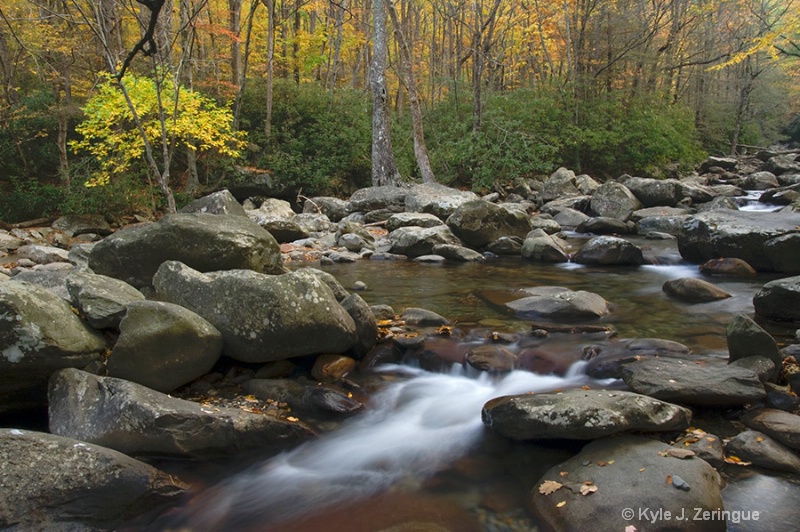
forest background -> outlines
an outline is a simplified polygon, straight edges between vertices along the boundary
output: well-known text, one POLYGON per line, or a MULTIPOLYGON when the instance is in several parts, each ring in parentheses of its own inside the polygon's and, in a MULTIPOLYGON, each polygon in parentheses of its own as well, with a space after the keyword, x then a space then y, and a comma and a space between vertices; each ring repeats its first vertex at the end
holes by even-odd
POLYGON ((6 0, 0 5, 0 219, 9 222, 64 213, 152 213, 172 210, 201 192, 220 188, 250 172, 269 171, 278 181, 304 193, 345 196, 357 188, 384 181, 374 172, 373 136, 391 141, 379 148, 397 168, 383 171, 391 181, 432 181, 478 191, 495 190, 566 167, 604 179, 626 173, 658 177, 690 168, 709 154, 731 154, 800 137, 800 7, 793 0, 6 0), (385 121, 385 130, 375 129, 374 118, 385 121))

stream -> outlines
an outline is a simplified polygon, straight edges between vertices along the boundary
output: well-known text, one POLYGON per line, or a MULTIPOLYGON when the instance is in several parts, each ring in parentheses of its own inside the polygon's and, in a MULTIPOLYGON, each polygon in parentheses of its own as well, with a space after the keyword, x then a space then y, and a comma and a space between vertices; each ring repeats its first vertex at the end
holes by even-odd
MULTIPOLYGON (((524 498, 543 472, 577 452, 583 444, 510 442, 484 431, 480 416, 481 408, 490 399, 503 395, 580 387, 625 387, 617 381, 593 381, 583 373, 582 351, 589 344, 603 344, 629 338, 658 338, 680 342, 702 356, 727 357, 725 327, 735 313, 752 314, 752 297, 763 284, 779 276, 764 274, 745 279, 717 278, 709 279, 733 296, 726 300, 692 305, 668 298, 660 288, 669 279, 699 275, 698 267, 681 261, 674 242, 631 237, 644 251, 649 265, 636 268, 540 264, 513 258, 499 258, 476 264, 361 261, 324 267, 348 289, 361 280, 369 288, 359 294, 370 304, 388 304, 398 313, 407 307, 422 307, 447 317, 460 334, 453 341, 461 352, 493 330, 513 334, 560 362, 566 370, 552 375, 516 370, 502 377, 492 377, 454 363, 435 373, 412 365, 384 364, 369 370, 387 383, 369 401, 367 411, 297 449, 234 471, 200 493, 183 508, 174 509, 156 521, 151 530, 237 531, 244 530, 284 531, 467 530, 509 531, 536 530, 536 524, 524 510, 524 498), (615 335, 552 334, 545 338, 530 340, 531 321, 508 314, 495 300, 510 289, 549 285, 596 292, 611 303, 612 313, 596 323, 613 327, 615 335), (439 528, 414 528, 415 523, 436 524, 439 528)), ((723 472, 729 484, 723 491, 726 509, 752 510, 756 500, 763 517, 756 523, 729 523, 729 530, 786 530, 795 527, 795 503, 800 501, 800 485, 782 475, 733 466, 723 472)), ((724 412, 700 412, 696 425, 723 438, 735 434, 724 412)), ((571 233, 568 240, 577 249, 588 236, 571 233)), ((795 331, 770 330, 780 342, 795 331)))

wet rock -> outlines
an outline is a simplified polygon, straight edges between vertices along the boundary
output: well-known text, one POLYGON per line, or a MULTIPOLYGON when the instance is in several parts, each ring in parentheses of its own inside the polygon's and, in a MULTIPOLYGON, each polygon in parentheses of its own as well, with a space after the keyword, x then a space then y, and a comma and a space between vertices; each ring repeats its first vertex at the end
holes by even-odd
POLYGON ((211 407, 169 396, 137 384, 111 377, 100 377, 77 370, 69 369, 53 374, 48 395, 51 432, 108 447, 130 455, 206 459, 230 456, 238 452, 260 450, 271 452, 288 449, 312 436, 312 431, 302 423, 283 420, 269 415, 252 413, 237 408, 211 407))
POLYGON ((727 443, 725 449, 727 453, 747 462, 751 462, 755 466, 781 471, 796 473, 800 472, 800 457, 791 450, 761 432, 749 430, 737 435, 727 443))
POLYGON ((358 294, 351 294, 341 301, 342 306, 352 318, 356 326, 356 343, 352 348, 353 354, 357 359, 361 359, 376 345, 378 336, 378 328, 376 318, 368 304, 358 294))
POLYGON ((587 220, 578 225, 576 229, 577 233, 590 233, 598 235, 611 234, 628 234, 635 233, 635 225, 628 223, 616 218, 600 217, 595 217, 587 220))
POLYGON ((681 183, 675 179, 656 179, 636 177, 629 177, 622 182, 645 207, 667 206, 670 207, 677 205, 683 198, 683 191, 681 183))
POLYGON ((129 303, 145 299, 143 294, 128 284, 115 278, 84 272, 73 272, 66 280, 66 285, 73 305, 81 311, 89 325, 96 329, 117 328, 125 313, 129 303))
POLYGON ((480 262, 485 260, 485 257, 480 253, 467 247, 450 244, 440 244, 433 247, 433 254, 440 256, 447 260, 463 262, 480 262))
POLYGON ((120 279, 138 288, 150 285, 153 276, 163 262, 170 260, 180 261, 199 271, 214 271, 232 269, 246 269, 264 273, 283 273, 280 249, 272 235, 247 218, 239 216, 192 213, 180 214, 165 215, 159 222, 138 226, 132 226, 118 231, 95 245, 90 254, 89 266, 95 273, 120 279))
POLYGON ((521 256, 526 259, 536 261, 557 263, 569 261, 569 256, 566 250, 568 245, 565 241, 559 238, 548 234, 543 229, 536 229, 527 236, 522 245, 520 252, 521 256))
POLYGON ((591 239, 581 247, 581 249, 573 256, 573 261, 580 264, 605 265, 631 265, 636 266, 641 265, 644 261, 642 251, 639 247, 624 239, 610 236, 599 236, 591 239))
POLYGON ((317 380, 321 382, 338 382, 357 367, 357 363, 355 359, 346 356, 333 354, 324 354, 317 357, 311 371, 311 375, 317 380))
POLYGON ((791 413, 797 410, 800 406, 800 397, 790 391, 789 387, 780 387, 770 383, 766 383, 767 395, 765 404, 768 408, 785 411, 791 413))
POLYGON ((451 231, 446 225, 442 225, 428 228, 410 227, 402 227, 390 233, 389 238, 391 245, 390 252, 394 254, 404 255, 410 257, 432 254, 434 246, 444 244, 461 245, 460 241, 451 231))
POLYGON ((766 394, 763 386, 755 373, 744 368, 708 361, 698 364, 675 358, 647 358, 626 364, 623 368, 622 377, 626 384, 635 392, 666 401, 703 406, 731 406, 752 403, 764 398, 766 394))
POLYGON ((29 284, 11 280, 0 283, 0 413, 44 407, 46 399, 47 380, 54 371, 68 367, 82 368, 101 360, 106 344, 102 336, 91 330, 76 316, 67 302, 43 288, 29 284))
POLYGON ((335 223, 347 216, 348 203, 338 198, 332 197, 317 196, 307 199, 303 204, 303 213, 312 214, 324 214, 331 221, 335 223))
POLYGON ((760 381, 764 383, 774 380, 778 373, 777 367, 773 361, 763 356, 748 356, 731 362, 732 365, 748 369, 756 373, 760 381))
POLYGON ((585 291, 574 291, 561 287, 533 287, 517 291, 526 296, 508 303, 505 306, 519 315, 533 317, 543 317, 551 319, 593 319, 609 314, 608 302, 597 294, 585 291))
POLYGON ((434 326, 449 325, 450 321, 438 314, 432 311, 425 309, 413 307, 407 307, 400 316, 400 319, 409 325, 416 326, 434 326))
POLYGON ((604 530, 631 530, 664 531, 673 530, 726 531, 726 521, 722 518, 711 520, 693 520, 696 511, 720 513, 723 508, 720 476, 709 464, 698 458, 684 459, 662 455, 672 447, 658 441, 636 436, 618 436, 590 442, 578 455, 550 469, 541 477, 529 496, 529 508, 546 530, 585 530, 588 523, 602 524, 604 530), (540 489, 546 480, 556 481, 565 486, 552 493, 540 489), (667 481, 679 477, 690 489, 686 491, 677 489, 667 481), (596 486, 597 492, 585 495, 581 493, 581 486, 596 486), (660 512, 657 518, 649 512, 660 512), (630 514, 622 511, 630 507, 630 514))
POLYGON ((226 189, 202 197, 197 199, 180 209, 181 213, 205 213, 221 215, 228 215, 247 216, 245 210, 232 194, 226 189))
POLYGON ((743 277, 751 277, 757 275, 757 271, 745 261, 737 258, 720 258, 716 259, 712 259, 700 265, 700 272, 705 275, 716 276, 743 277))
POLYGON ((691 410, 628 391, 586 390, 578 389, 555 393, 531 394, 501 397, 491 400, 483 407, 482 416, 484 424, 493 431, 505 437, 517 440, 568 439, 588 440, 631 430, 660 432, 665 431, 681 431, 688 427, 691 419, 691 410))
POLYGON ((753 414, 746 416, 742 420, 746 426, 754 430, 762 432, 766 434, 778 442, 792 449, 800 450, 800 416, 791 413, 773 409, 764 409, 753 414))
POLYGON ((76 237, 83 234, 92 233, 105 236, 110 234, 112 231, 110 226, 103 215, 95 214, 87 215, 67 215, 59 218, 53 222, 52 228, 60 231, 71 237, 76 237))
POLYGON ((774 320, 800 321, 800 275, 776 280, 767 283, 753 296, 753 304, 757 315, 774 320))
POLYGON ((795 273, 800 271, 800 233, 793 233, 774 238, 766 242, 764 246, 764 250, 775 271, 795 273))
POLYGON ((337 243, 339 246, 344 247, 351 252, 359 252, 363 249, 370 249, 372 246, 364 238, 357 234, 353 233, 347 233, 340 236, 337 243))
POLYGON ((553 221, 559 224, 559 227, 567 229, 574 228, 587 221, 591 218, 588 215, 578 210, 570 208, 563 208, 553 215, 553 221))
POLYGON ((362 258, 358 253, 347 251, 343 252, 333 251, 327 254, 327 258, 329 259, 334 263, 345 263, 347 264, 356 262, 362 258))
POLYGON ((629 189, 622 184, 614 181, 608 181, 595 191, 591 199, 591 209, 600 216, 620 219, 624 221, 628 219, 633 212, 643 207, 642 204, 633 194, 629 189))
POLYGON ((498 345, 482 345, 471 349, 467 352, 465 360, 467 364, 476 369, 490 373, 499 373, 508 372, 514 369, 517 357, 510 350, 498 345))
POLYGON ((514 236, 522 238, 531 230, 530 218, 524 210, 509 208, 504 205, 498 205, 481 200, 475 200, 461 204, 446 221, 451 230, 465 245, 474 249, 479 249, 503 236, 514 236))
POLYGON ((0 528, 8 530, 106 530, 113 529, 140 515, 170 504, 176 504, 189 488, 172 477, 146 464, 113 450, 55 435, 16 429, 0 429, 0 461, 4 465, 0 487, 4 496, 0 499, 0 528))
POLYGON ((223 271, 203 274, 179 262, 169 261, 160 268, 153 280, 157 294, 163 299, 189 309, 206 319, 222 333, 224 342, 224 353, 231 358, 246 362, 266 362, 305 355, 323 353, 343 353, 356 343, 356 328, 352 318, 337 301, 333 292, 326 283, 318 278, 295 272, 273 276, 261 274, 248 270, 223 271))
POLYGON ((210 371, 221 355, 223 342, 221 333, 207 321, 191 311, 174 304, 155 301, 135 301, 128 304, 127 312, 119 325, 120 335, 106 363, 109 376, 125 379, 165 393, 169 393, 210 371))
POLYGON ((523 241, 520 237, 502 237, 490 243, 486 246, 487 251, 500 256, 519 256, 521 253, 523 241))
POLYGON ((686 215, 668 216, 652 216, 639 219, 637 223, 637 232, 640 234, 646 234, 654 232, 661 233, 665 233, 676 237, 682 230, 684 222, 690 216, 687 214, 686 215))
POLYGON ((677 438, 675 442, 675 447, 686 449, 694 452, 697 457, 707 462, 712 466, 716 468, 724 467, 725 461, 722 440, 717 436, 698 429, 689 428, 684 434, 677 438))
POLYGON ((679 251, 684 258, 691 261, 701 263, 720 257, 735 257, 745 261, 758 271, 785 271, 789 273, 800 270, 800 261, 788 267, 781 262, 774 263, 767 252, 769 241, 797 231, 796 227, 800 224, 800 213, 773 213, 718 210, 698 214, 688 218, 678 239, 679 251))
POLYGON ((666 207, 662 206, 660 207, 650 207, 638 210, 632 213, 631 218, 632 221, 637 222, 641 221, 642 219, 649 218, 667 217, 678 218, 688 216, 688 212, 687 209, 679 207, 666 207))
POLYGON ((699 213, 717 210, 730 210, 735 211, 739 210, 738 204, 736 202, 733 198, 726 196, 718 196, 705 203, 701 203, 698 208, 699 213))
POLYGON ((421 227, 433 227, 439 225, 444 225, 443 220, 433 214, 413 212, 403 212, 394 214, 386 220, 386 229, 390 232, 402 227, 414 226, 421 227))
POLYGON ((730 298, 731 295, 715 285, 707 281, 700 279, 688 277, 690 278, 670 279, 663 284, 662 289, 666 294, 682 301, 693 303, 698 303, 714 301, 730 298))
POLYGON ((376 320, 391 320, 394 318, 395 312, 391 306, 383 304, 377 305, 371 305, 370 308, 376 320))
POLYGON ((462 191, 438 184, 430 183, 414 185, 410 188, 405 198, 405 211, 410 212, 420 212, 433 214, 445 221, 458 207, 465 203, 480 199, 475 193, 468 191, 462 191))
POLYGON ((777 369, 781 366, 783 358, 778 351, 777 344, 771 335, 745 314, 737 314, 726 327, 726 336, 729 354, 729 360, 733 361, 752 356, 761 356, 771 360, 777 369))
POLYGON ((352 398, 351 394, 331 384, 309 383, 303 383, 288 379, 275 379, 258 378, 249 380, 243 384, 243 388, 246 393, 254 395, 258 399, 286 403, 292 411, 305 415, 317 415, 326 414, 349 415, 362 410, 363 406, 360 402, 352 398))

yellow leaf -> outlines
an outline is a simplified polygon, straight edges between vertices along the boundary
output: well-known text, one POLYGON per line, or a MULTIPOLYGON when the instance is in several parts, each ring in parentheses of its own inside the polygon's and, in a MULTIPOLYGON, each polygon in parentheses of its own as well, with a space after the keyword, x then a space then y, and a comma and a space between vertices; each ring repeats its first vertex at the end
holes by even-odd
POLYGON ((258 399, 253 395, 248 395, 244 397, 244 401, 252 403, 257 403, 258 401, 258 399))
POLYGON ((560 508, 566 505, 567 501, 565 500, 560 502, 555 506, 558 508, 560 508))
POLYGON ((291 422, 295 422, 299 421, 299 419, 295 417, 291 416, 290 416, 286 418, 286 420, 291 422))

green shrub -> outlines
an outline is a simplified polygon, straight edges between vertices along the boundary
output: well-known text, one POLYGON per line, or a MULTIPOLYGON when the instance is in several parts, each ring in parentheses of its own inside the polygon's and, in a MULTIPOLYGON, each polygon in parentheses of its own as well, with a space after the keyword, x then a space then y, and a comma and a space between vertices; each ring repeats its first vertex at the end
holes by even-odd
POLYGON ((14 223, 44 217, 56 216, 60 211, 65 197, 64 191, 57 185, 40 182, 36 179, 25 179, 14 177, 10 181, 10 190, 0 196, 0 219, 10 223, 14 223))

